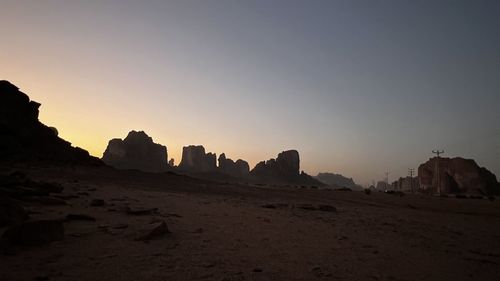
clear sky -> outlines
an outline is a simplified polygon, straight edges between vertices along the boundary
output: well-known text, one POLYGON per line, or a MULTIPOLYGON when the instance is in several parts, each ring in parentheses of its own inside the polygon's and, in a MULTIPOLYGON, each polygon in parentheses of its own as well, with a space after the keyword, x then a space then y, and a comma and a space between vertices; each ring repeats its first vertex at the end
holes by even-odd
POLYGON ((407 168, 415 168, 430 157, 433 149, 445 149, 445 155, 471 158, 500 176, 500 0, 365 1, 305 0, 220 1, 212 0, 146 1, 0 0, 0 79, 10 80, 42 105, 41 120, 48 125, 57 127, 62 137, 100 157, 110 138, 124 138, 129 130, 144 130, 158 142, 167 146, 169 155, 179 162, 183 144, 203 144, 208 151, 248 160, 252 166, 287 149, 297 149, 301 156, 301 168, 311 174, 328 171, 344 174, 363 184, 382 179, 387 168, 391 178, 407 175, 407 168))

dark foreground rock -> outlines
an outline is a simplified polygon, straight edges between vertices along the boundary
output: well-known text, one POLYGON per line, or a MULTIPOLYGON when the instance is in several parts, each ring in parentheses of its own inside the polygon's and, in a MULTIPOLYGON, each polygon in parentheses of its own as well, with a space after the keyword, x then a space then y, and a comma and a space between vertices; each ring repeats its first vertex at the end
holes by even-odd
POLYGON ((125 209, 125 212, 130 215, 149 215, 158 212, 158 208, 151 208, 135 207, 131 207, 127 206, 125 209))
POLYGON ((12 244, 20 246, 33 246, 40 245, 64 239, 64 226, 60 220, 38 220, 36 221, 29 221, 12 227, 6 230, 2 236, 2 239, 12 244))
POLYGON ((28 215, 24 208, 17 202, 9 198, 5 197, 0 197, 0 226, 11 225, 20 223, 28 219, 28 215))
POLYGON ((142 229, 140 230, 135 239, 137 241, 145 241, 161 237, 169 233, 171 233, 170 232, 165 221, 160 222, 147 225, 142 229))

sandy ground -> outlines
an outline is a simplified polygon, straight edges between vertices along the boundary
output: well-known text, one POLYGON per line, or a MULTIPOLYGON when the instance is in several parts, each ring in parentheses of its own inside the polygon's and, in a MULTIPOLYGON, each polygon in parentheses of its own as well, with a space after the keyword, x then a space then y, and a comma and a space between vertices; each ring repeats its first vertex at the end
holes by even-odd
POLYGON ((500 201, 428 197, 417 195, 398 196, 379 193, 348 192, 251 186, 206 182, 169 174, 148 174, 130 171, 115 171, 107 168, 83 170, 33 169, 25 171, 32 178, 60 182, 65 186, 64 194, 78 195, 78 198, 67 199, 68 206, 25 205, 32 213, 32 218, 61 218, 70 213, 88 214, 95 217, 96 221, 73 221, 65 223, 65 239, 47 245, 25 249, 18 249, 0 257, 0 280, 454 280, 500 280, 500 201), (138 231, 146 225, 164 219, 172 233, 150 241, 134 241, 138 231), (126 207, 157 207, 157 214, 131 215, 122 210, 126 207), (337 212, 301 209, 304 204, 336 206, 337 212), (97 207, 90 206, 91 199, 105 199, 107 206, 97 207), (276 208, 265 208, 266 204, 276 208))

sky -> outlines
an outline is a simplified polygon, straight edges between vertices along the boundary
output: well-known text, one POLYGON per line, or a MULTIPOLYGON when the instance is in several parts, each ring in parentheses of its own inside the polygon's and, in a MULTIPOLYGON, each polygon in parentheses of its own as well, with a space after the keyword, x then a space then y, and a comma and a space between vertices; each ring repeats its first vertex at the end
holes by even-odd
POLYGON ((152 1, 0 0, 0 79, 10 80, 34 100, 41 103, 40 118, 43 123, 57 128, 61 137, 101 158, 109 139, 125 137, 130 130, 143 130, 157 142, 167 146, 169 156, 179 163, 183 145, 201 144, 209 151, 235 159, 245 159, 253 166, 259 161, 273 158, 283 150, 298 149, 301 159, 301 169, 313 175, 319 172, 340 173, 362 184, 384 179, 387 170, 391 180, 408 174, 408 168, 416 168, 432 156, 431 150, 443 149, 446 156, 472 158, 500 177, 500 1, 458 0, 421 1, 389 0, 234 1, 204 0, 152 1))

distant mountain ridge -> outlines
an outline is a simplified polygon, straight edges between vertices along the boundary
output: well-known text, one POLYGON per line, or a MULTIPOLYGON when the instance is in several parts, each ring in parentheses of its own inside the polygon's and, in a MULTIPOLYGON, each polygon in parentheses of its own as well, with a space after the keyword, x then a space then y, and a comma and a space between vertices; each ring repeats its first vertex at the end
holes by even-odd
POLYGON ((326 172, 322 173, 318 173, 318 175, 314 177, 316 179, 332 187, 337 188, 349 188, 353 190, 362 190, 363 188, 359 185, 356 184, 352 178, 347 178, 340 174, 326 172))

